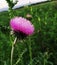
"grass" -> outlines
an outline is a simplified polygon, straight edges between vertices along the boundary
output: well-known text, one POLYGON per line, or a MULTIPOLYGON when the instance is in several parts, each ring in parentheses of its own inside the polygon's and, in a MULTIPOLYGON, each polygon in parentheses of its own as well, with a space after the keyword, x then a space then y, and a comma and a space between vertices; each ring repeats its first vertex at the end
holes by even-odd
MULTIPOLYGON (((32 59, 33 65, 57 65, 57 1, 53 1, 51 2, 43 3, 30 6, 26 6, 22 8, 14 10, 14 15, 17 16, 21 16, 25 18, 26 18, 26 16, 28 13, 33 16, 32 17, 30 20, 33 24, 35 26, 35 30, 34 34, 30 37, 30 41, 32 44, 32 55, 33 61, 32 59)), ((9 37, 10 37, 9 32, 10 32, 9 27, 10 29, 9 22, 10 18, 9 17, 8 12, 1 12, 0 15, 0 65, 10 65, 10 59, 11 43, 9 37)), ((17 59, 21 57, 22 53, 26 47, 27 51, 23 54, 23 56, 20 61, 17 65, 28 65, 29 63, 29 57, 28 46, 29 42, 28 44, 29 40, 27 39, 25 39, 24 42, 22 40, 21 42, 17 41, 17 45, 16 43, 13 59, 14 59, 13 61, 14 65, 15 63, 17 60, 17 59)))

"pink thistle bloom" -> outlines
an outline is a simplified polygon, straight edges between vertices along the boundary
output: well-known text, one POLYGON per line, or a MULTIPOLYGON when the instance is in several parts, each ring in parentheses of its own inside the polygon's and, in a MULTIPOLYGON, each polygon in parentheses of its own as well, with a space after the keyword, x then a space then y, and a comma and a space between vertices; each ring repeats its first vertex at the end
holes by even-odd
POLYGON ((13 30, 17 32, 21 32, 27 35, 29 35, 33 34, 34 30, 34 27, 30 21, 24 18, 20 17, 16 17, 10 20, 10 25, 13 30))

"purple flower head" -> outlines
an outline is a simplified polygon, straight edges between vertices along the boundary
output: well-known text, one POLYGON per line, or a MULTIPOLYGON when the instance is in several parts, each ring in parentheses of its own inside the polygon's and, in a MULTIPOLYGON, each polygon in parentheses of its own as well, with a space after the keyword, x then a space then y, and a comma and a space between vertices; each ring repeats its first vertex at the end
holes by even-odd
POLYGON ((27 35, 29 35, 33 34, 34 30, 34 27, 30 21, 24 18, 20 17, 16 17, 12 19, 11 18, 10 24, 11 28, 15 31, 17 32, 21 32, 27 35))

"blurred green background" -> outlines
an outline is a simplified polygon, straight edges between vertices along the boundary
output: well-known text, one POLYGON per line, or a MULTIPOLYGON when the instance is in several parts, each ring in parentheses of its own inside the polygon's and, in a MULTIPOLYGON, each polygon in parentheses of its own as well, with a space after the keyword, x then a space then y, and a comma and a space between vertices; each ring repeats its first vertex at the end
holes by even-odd
MULTIPOLYGON (((29 20, 33 23, 34 27, 35 25, 35 30, 34 34, 30 37, 30 42, 26 38, 24 42, 21 41, 21 42, 18 41, 15 47, 14 55, 14 59, 13 63, 15 63, 20 55, 23 51, 26 47, 27 48, 27 52, 25 52, 22 58, 23 61, 20 61, 20 63, 16 65, 28 65, 29 63, 29 55, 27 42, 29 44, 31 41, 32 47, 33 61, 33 65, 44 65, 44 60, 46 63, 45 65, 57 65, 57 1, 51 1, 53 2, 49 1, 51 2, 42 3, 34 5, 22 7, 22 8, 14 10, 14 15, 17 16, 21 16, 25 18, 26 18, 26 15, 29 14, 33 17, 29 20)), ((10 65, 10 56, 11 46, 10 37, 9 33, 10 35, 10 29, 8 28, 10 28, 9 24, 10 20, 8 12, 0 12, 0 65, 10 65)))

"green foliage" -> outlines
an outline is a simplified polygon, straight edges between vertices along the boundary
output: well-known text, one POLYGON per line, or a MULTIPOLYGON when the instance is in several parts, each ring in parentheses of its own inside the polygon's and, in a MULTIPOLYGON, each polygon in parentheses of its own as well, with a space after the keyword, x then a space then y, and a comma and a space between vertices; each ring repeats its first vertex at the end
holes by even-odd
MULTIPOLYGON (((54 2, 51 2, 40 4, 29 6, 24 7, 19 9, 17 9, 13 11, 15 16, 21 16, 26 18, 26 16, 28 13, 33 16, 32 17, 30 20, 34 25, 35 26, 35 30, 34 34, 30 37, 30 41, 32 45, 32 56, 33 60, 32 58, 33 65, 57 65, 57 0, 56 2, 52 1, 54 2)), ((10 32, 10 28, 9 23, 10 18, 9 17, 8 12, 4 12, 0 13, 0 65, 10 65, 10 53, 11 49, 10 34, 9 36, 10 32)), ((14 59, 13 61, 14 65, 16 61, 17 63, 17 59, 20 59, 20 62, 16 65, 30 65, 29 54, 28 49, 29 51, 27 43, 29 44, 29 41, 27 37, 26 39, 22 41, 21 39, 21 41, 17 41, 17 45, 16 43, 13 59, 14 59), (27 51, 25 52, 22 50, 27 49, 27 51)), ((14 40, 12 39, 11 39, 12 41, 14 40)))
POLYGON ((14 0, 6 0, 9 6, 12 8, 17 2, 17 0, 16 1, 14 4, 13 1, 14 0))

